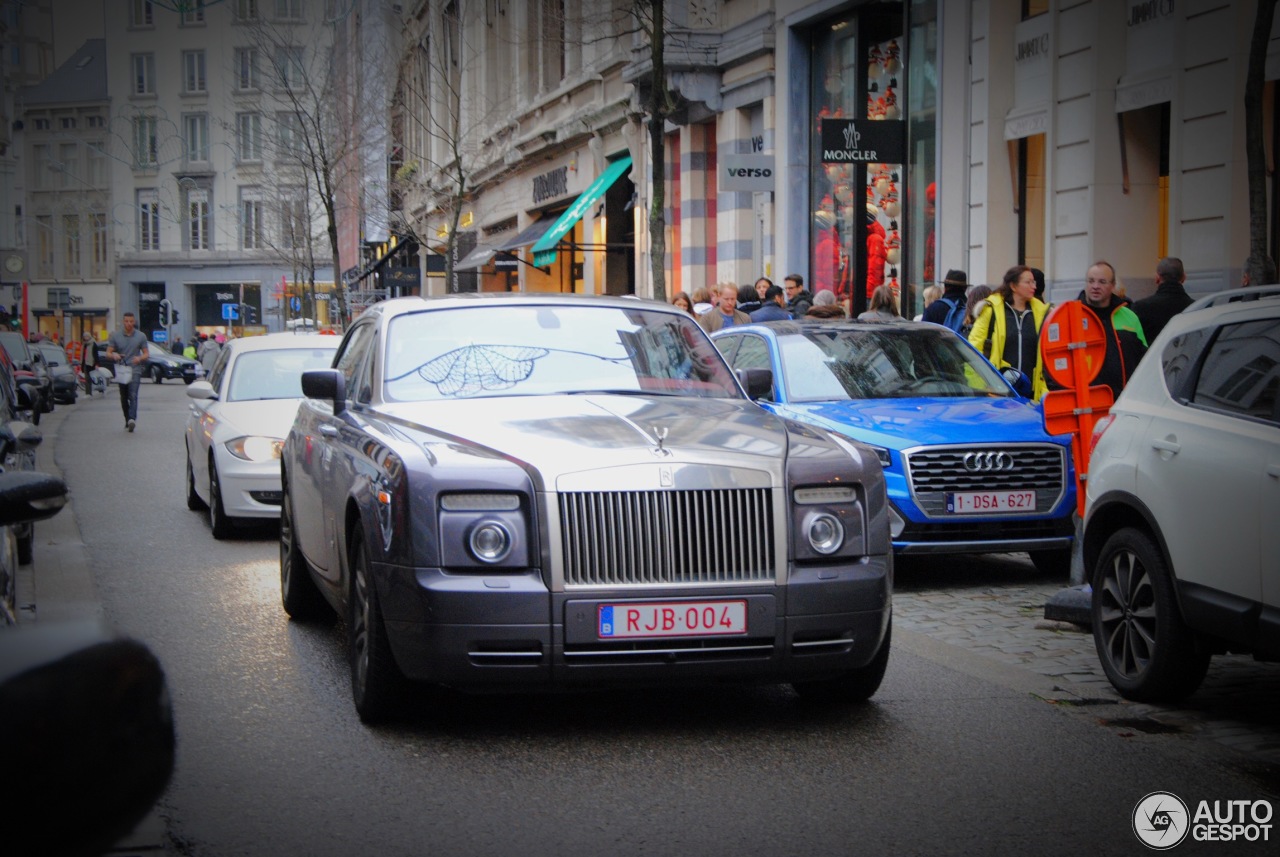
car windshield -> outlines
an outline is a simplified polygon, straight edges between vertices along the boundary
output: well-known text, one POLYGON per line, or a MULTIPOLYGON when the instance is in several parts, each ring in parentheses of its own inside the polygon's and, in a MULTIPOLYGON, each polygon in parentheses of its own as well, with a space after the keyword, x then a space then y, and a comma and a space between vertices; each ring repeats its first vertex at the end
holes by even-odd
POLYGON ((233 365, 224 401, 236 401, 302 398, 301 377, 303 371, 330 367, 335 348, 292 348, 252 351, 240 354, 233 365))
POLYGON ((54 365, 62 365, 67 362, 65 353, 61 348, 54 346, 42 346, 40 348, 41 353, 49 364, 54 365))
POLYGON ((589 306, 482 306, 407 314, 391 320, 386 344, 385 393, 388 400, 405 401, 604 392, 630 394, 739 398, 741 394, 732 375, 719 354, 690 317, 669 312, 603 305, 589 306))
POLYGON ((782 368, 789 400, 797 402, 893 398, 937 397, 1008 397, 1014 393, 990 364, 946 329, 885 325, 870 329, 816 329, 779 337, 782 368))

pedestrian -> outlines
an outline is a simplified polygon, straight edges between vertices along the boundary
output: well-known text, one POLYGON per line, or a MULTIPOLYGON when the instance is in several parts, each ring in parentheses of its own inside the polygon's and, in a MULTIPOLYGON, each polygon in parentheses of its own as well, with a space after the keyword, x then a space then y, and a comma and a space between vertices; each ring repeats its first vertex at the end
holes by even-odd
POLYGON ((784 289, 788 300, 787 308, 791 313, 793 318, 803 318, 813 303, 813 295, 804 288, 804 280, 801 274, 793 273, 784 278, 784 289))
POLYGON ((813 304, 806 313, 805 318, 822 320, 845 319, 847 315, 843 307, 836 297, 834 293, 828 290, 822 290, 815 295, 813 304))
POLYGON ((1095 313, 1101 323, 1106 349, 1101 366, 1091 385, 1108 385, 1117 399, 1146 350, 1147 342, 1140 321, 1123 299, 1115 294, 1116 278, 1114 267, 1106 261, 1100 260, 1089 267, 1086 277, 1086 287, 1076 299, 1095 313))
POLYGON ((926 304, 922 317, 923 321, 944 325, 963 335, 963 327, 967 306, 966 292, 968 285, 966 272, 959 269, 950 269, 943 280, 942 293, 936 301, 926 304))
POLYGON ((183 350, 183 356, 193 360, 198 359, 197 356, 198 352, 195 339, 192 341, 188 342, 183 350))
POLYGON ((1186 277, 1182 260, 1176 257, 1165 257, 1158 261, 1156 268, 1157 289, 1153 295, 1134 302, 1131 308, 1141 323, 1143 334, 1150 345, 1171 319, 1192 303, 1193 299, 1186 291, 1184 285, 1186 277))
POLYGON ((749 315, 763 306, 763 302, 754 286, 743 286, 738 290, 737 303, 737 309, 749 315))
POLYGON ((1031 268, 1020 265, 1008 269, 998 290, 988 297, 986 306, 976 320, 969 335, 970 344, 984 350, 984 355, 998 369, 1012 367, 1028 377, 1031 383, 1031 399, 1038 402, 1047 391, 1039 345, 1039 333, 1050 307, 1034 297, 1036 285, 1031 268))
POLYGON ((1045 299, 1046 283, 1045 275, 1042 270, 1032 267, 1031 271, 1035 280, 1036 285, 1034 298, 1043 301, 1047 304, 1050 303, 1045 299))
POLYGON ((92 372, 100 363, 98 348, 91 331, 85 331, 82 340, 81 368, 83 375, 86 395, 92 397, 92 372))
POLYGON ((710 333, 725 327, 741 324, 749 324, 751 320, 748 315, 736 309, 738 287, 730 283, 720 283, 717 288, 720 297, 718 307, 699 316, 698 322, 706 332, 710 333))
POLYGON ((695 315, 699 316, 709 311, 713 308, 710 292, 706 287, 698 286, 692 293, 693 308, 695 315))
POLYGON ((206 377, 211 373, 221 351, 221 347, 214 337, 203 337, 203 341, 198 351, 198 358, 205 371, 206 377))
POLYGON ((758 300, 762 303, 767 300, 766 294, 768 289, 775 284, 767 277, 759 277, 755 283, 754 286, 758 296, 758 300))
POLYGON ((122 330, 112 332, 108 339, 106 358, 116 362, 116 379, 119 389, 126 430, 133 433, 136 425, 139 389, 143 371, 143 365, 150 355, 146 336, 136 328, 136 318, 133 312, 125 312, 122 317, 122 330))
MULTIPOLYGON (((966 306, 964 320, 960 332, 961 336, 967 339, 973 327, 976 317, 981 314, 992 291, 991 287, 984 285, 976 285, 969 288, 966 294, 966 306)), ((979 350, 985 354, 990 348, 984 349, 980 347, 979 350)))
MULTIPOLYGON (((943 287, 936 284, 932 284, 925 287, 921 293, 921 300, 922 302, 921 313, 916 315, 913 320, 918 321, 923 320, 923 314, 926 309, 940 298, 943 292, 943 287)), ((961 319, 964 313, 961 309, 960 313, 961 319)))
POLYGON ((872 293, 868 309, 857 317, 857 321, 868 322, 893 322, 902 321, 891 286, 886 285, 877 286, 872 293))
POLYGON ((182 355, 184 348, 184 343, 180 336, 174 338, 171 349, 170 348, 171 353, 178 355, 182 355))
POLYGON ((689 296, 683 291, 678 291, 671 297, 671 303, 675 306, 683 310, 691 316, 696 316, 693 307, 693 302, 689 296))
POLYGON ((750 320, 756 322, 787 320, 793 318, 785 306, 784 290, 780 287, 770 283, 765 292, 765 297, 761 308, 749 314, 750 320))

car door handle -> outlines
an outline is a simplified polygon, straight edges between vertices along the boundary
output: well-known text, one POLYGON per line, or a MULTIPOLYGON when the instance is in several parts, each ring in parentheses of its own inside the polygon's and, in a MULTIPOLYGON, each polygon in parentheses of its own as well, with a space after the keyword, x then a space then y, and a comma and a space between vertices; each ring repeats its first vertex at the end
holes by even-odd
POLYGON ((318 430, 320 434, 326 437, 335 438, 340 434, 336 426, 325 424, 320 425, 318 430))
POLYGON ((1177 454, 1180 450, 1180 444, 1174 441, 1156 439, 1151 441, 1152 447, 1158 450, 1177 454))
POLYGON ((1268 475, 1274 478, 1280 479, 1280 465, 1271 465, 1267 467, 1266 472, 1268 475))

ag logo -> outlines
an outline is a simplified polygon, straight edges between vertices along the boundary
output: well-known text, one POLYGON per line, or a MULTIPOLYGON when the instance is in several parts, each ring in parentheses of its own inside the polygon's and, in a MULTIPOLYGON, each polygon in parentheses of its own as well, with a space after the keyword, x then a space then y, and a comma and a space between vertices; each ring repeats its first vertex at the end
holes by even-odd
POLYGON ((1169 792, 1158 791, 1148 794, 1135 806, 1132 816, 1132 826, 1135 834, 1142 843, 1155 850, 1168 850, 1180 844, 1186 837, 1190 827, 1190 815, 1186 805, 1181 799, 1169 792))

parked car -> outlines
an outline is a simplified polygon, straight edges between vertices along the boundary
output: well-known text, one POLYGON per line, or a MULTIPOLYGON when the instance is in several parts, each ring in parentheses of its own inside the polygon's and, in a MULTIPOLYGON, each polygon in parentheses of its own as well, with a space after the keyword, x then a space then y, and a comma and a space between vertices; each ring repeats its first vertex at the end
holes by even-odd
POLYGON ((150 377, 157 385, 167 379, 180 379, 189 384, 204 376, 204 370, 200 363, 184 356, 171 353, 161 344, 149 342, 147 366, 144 370, 145 377, 150 377))
POLYGON ((77 400, 80 382, 68 356, 62 346, 50 340, 43 340, 30 346, 43 362, 51 377, 54 401, 64 404, 74 404, 77 400))
POLYGON ((42 360, 34 354, 31 347, 18 331, 0 331, 0 345, 7 353, 14 367, 15 378, 18 385, 31 388, 31 422, 38 425, 41 414, 54 411, 55 406, 52 379, 42 360))
POLYGON ((1157 337, 1108 414, 1095 428, 1087 482, 1083 553, 1092 586, 1092 626, 1097 650, 1108 679, 1124 697, 1139 701, 1173 701, 1195 692, 1206 674, 1213 653, 1252 653, 1260 660, 1280 660, 1280 388, 1280 296, 1265 297, 1265 288, 1233 291, 1232 301, 1201 309, 1194 305, 1173 318, 1157 337))
POLYGON ((735 369, 760 368, 773 372, 773 388, 759 403, 772 413, 830 430, 873 447, 886 474, 894 552, 901 554, 944 554, 1027 551, 1041 572, 1068 576, 1076 503, 1069 437, 1046 434, 1040 409, 1022 396, 969 344, 944 326, 924 323, 889 324, 819 321, 790 321, 736 326, 717 331, 712 338, 735 369))
MULTIPOLYGON (((8 388, 0 395, 0 481, 16 490, 10 497, 19 505, 27 495, 22 487, 33 484, 18 477, 35 470, 35 450, 42 440, 41 430, 19 416, 19 408, 30 405, 28 389, 17 387, 12 382, 6 356, 0 363, 0 384, 8 388)), ((14 520, 0 525, 0 603, 0 623, 11 624, 16 621, 16 573, 18 565, 33 562, 34 519, 14 516, 14 520)))
POLYGON ((193 401, 186 429, 186 488, 188 508, 195 510, 208 509, 213 536, 218 539, 226 538, 243 518, 278 518, 281 504, 280 448, 303 398, 301 380, 304 370, 330 366, 338 344, 336 337, 282 333, 231 340, 209 381, 192 382, 186 392, 193 401))

